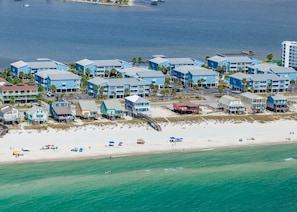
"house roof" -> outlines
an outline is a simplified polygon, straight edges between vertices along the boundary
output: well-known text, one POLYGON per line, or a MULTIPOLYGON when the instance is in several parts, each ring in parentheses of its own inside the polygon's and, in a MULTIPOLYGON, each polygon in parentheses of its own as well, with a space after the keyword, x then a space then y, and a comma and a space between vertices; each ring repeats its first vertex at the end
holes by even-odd
POLYGON ((271 95, 270 97, 275 100, 287 100, 287 96, 286 98, 283 94, 273 94, 275 95, 271 95))
POLYGON ((258 64, 247 66, 252 69, 257 69, 261 71, 268 71, 272 68, 277 66, 276 64, 272 63, 260 63, 262 64, 258 64))
POLYGON ((231 57, 227 57, 228 61, 231 63, 239 63, 237 62, 251 63, 252 61, 252 59, 246 56, 235 56, 231 57))
POLYGON ((118 111, 122 111, 124 110, 122 105, 119 100, 109 99, 111 100, 104 100, 102 104, 105 104, 106 108, 110 109, 114 109, 118 111))
POLYGON ((83 59, 78 61, 75 63, 83 66, 89 65, 95 63, 92 61, 87 59, 83 59))
POLYGON ((98 110, 98 108, 94 100, 81 100, 79 101, 78 102, 78 103, 80 106, 82 110, 89 110, 93 112, 97 112, 98 110))
POLYGON ((277 74, 277 73, 281 74, 279 73, 297 73, 295 69, 291 67, 287 67, 275 66, 277 67, 273 67, 272 66, 271 71, 277 74))
POLYGON ((150 60, 149 61, 153 63, 160 64, 161 63, 168 62, 168 60, 162 57, 156 57, 150 60))
POLYGON ((17 68, 24 67, 22 66, 26 66, 29 65, 25 62, 21 60, 19 61, 17 61, 13 63, 11 63, 11 66, 13 66, 17 68))
POLYGON ((108 80, 100 77, 96 77, 87 81, 95 85, 99 85, 104 83, 108 83, 108 80))
POLYGON ((194 65, 194 63, 192 59, 190 58, 166 58, 170 64, 175 65, 181 65, 179 64, 188 65, 194 65))
POLYGON ((67 71, 61 70, 43 70, 45 71, 41 71, 37 73, 36 72, 36 76, 38 76, 44 79, 48 77, 52 80, 67 80, 76 79, 80 79, 80 76, 77 75, 67 71))
POLYGON ((232 104, 233 107, 234 106, 244 106, 241 102, 241 100, 228 95, 224 95, 217 101, 220 103, 224 105, 228 105, 232 104), (236 104, 233 104, 231 103, 235 101, 236 101, 236 104))
POLYGON ((32 69, 53 69, 57 68, 57 64, 55 62, 51 61, 38 61, 36 62, 27 62, 29 67, 32 69))
POLYGON ((114 79, 109 79, 109 86, 118 86, 129 85, 134 86, 145 85, 149 85, 150 83, 146 81, 142 80, 139 80, 135 78, 116 78, 114 79))
POLYGON ((143 72, 150 71, 149 69, 140 67, 129 67, 131 68, 127 68, 118 70, 116 71, 123 73, 121 74, 126 75, 130 77, 136 77, 137 75, 137 73, 143 72))
POLYGON ((244 73, 238 72, 236 73, 231 75, 230 77, 235 78, 241 80, 245 78, 246 79, 251 78, 251 75, 246 74, 244 73))
POLYGON ((221 56, 216 55, 207 59, 211 61, 218 62, 218 63, 221 62, 228 60, 226 58, 221 56))
POLYGON ((0 90, 5 91, 16 91, 31 90, 37 90, 37 86, 35 85, 24 84, 16 85, 8 84, 4 84, 6 85, 1 85, 0 88, 0 90))
POLYGON ((2 104, 4 105, 0 105, 0 110, 2 113, 6 113, 13 110, 14 109, 11 105, 7 104, 2 104))
POLYGON ((248 92, 244 92, 246 93, 243 93, 240 95, 251 99, 263 99, 265 98, 254 93, 248 92))
POLYGON ((121 67, 122 65, 120 61, 116 59, 112 59, 114 60, 93 60, 94 64, 98 67, 106 67, 110 66, 114 67, 112 66, 116 67, 119 66, 121 67))
POLYGON ((175 71, 182 72, 180 73, 187 74, 189 71, 193 76, 198 75, 218 75, 218 73, 213 71, 212 70, 197 66, 182 66, 175 68, 175 71))
POLYGON ((42 110, 43 112, 43 108, 39 107, 38 107, 34 105, 33 107, 26 111, 26 114, 29 114, 34 115, 32 114, 36 113, 37 110, 42 110))
POLYGON ((148 100, 137 95, 133 95, 131 96, 125 97, 125 99, 131 102, 136 103, 149 103, 149 101, 148 100))
POLYGON ((56 114, 59 115, 68 114, 72 114, 71 110, 66 106, 60 106, 56 107, 58 106, 54 106, 52 107, 56 114))
POLYGON ((143 78, 148 77, 165 77, 163 73, 160 71, 143 71, 139 72, 136 72, 136 73, 140 78, 145 77, 143 78))
POLYGON ((262 81, 273 80, 271 81, 285 80, 285 79, 274 74, 254 74, 256 75, 252 75, 250 76, 252 81, 262 81))

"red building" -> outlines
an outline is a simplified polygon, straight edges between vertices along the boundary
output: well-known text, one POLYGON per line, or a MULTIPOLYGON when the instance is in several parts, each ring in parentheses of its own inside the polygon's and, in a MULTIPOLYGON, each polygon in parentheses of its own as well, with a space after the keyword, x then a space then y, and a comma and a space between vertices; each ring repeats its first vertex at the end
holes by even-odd
POLYGON ((188 101, 184 101, 184 102, 173 103, 173 110, 176 112, 181 113, 185 113, 189 114, 194 113, 199 113, 199 106, 193 103, 188 101))

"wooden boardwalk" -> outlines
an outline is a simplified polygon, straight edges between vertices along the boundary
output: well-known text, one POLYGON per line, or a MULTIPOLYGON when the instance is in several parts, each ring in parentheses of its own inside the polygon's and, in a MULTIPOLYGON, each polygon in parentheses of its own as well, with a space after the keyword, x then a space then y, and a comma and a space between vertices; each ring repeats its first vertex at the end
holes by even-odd
POLYGON ((135 116, 139 118, 147 120, 150 125, 156 130, 158 131, 162 131, 162 130, 161 126, 156 122, 158 121, 156 121, 152 118, 142 113, 137 113, 135 116))

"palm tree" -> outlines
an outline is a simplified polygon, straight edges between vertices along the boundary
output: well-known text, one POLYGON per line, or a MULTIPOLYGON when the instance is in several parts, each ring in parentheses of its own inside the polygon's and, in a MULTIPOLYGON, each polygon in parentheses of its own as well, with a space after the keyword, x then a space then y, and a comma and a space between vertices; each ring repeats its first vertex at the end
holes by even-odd
POLYGON ((272 93, 272 83, 270 81, 267 85, 267 91, 271 91, 272 93))
POLYGON ((85 72, 85 75, 89 78, 91 74, 91 71, 88 67, 85 72))
POLYGON ((191 78, 189 81, 189 86, 192 87, 193 87, 193 80, 191 78))
POLYGON ((132 59, 133 66, 136 64, 137 60, 135 57, 133 58, 132 59))
POLYGON ((57 89, 55 85, 51 85, 50 88, 51 92, 54 93, 55 93, 57 89))
POLYGON ((130 95, 130 89, 129 88, 125 88, 124 93, 124 95, 125 97, 130 95))
POLYGON ((94 92, 96 96, 98 93, 99 86, 98 85, 94 85, 94 92))
POLYGON ((104 87, 100 87, 99 91, 101 98, 102 98, 105 88, 104 87))
POLYGON ((110 71, 106 69, 104 72, 104 76, 110 78, 110 71))
POLYGON ((138 57, 138 62, 139 64, 143 63, 143 59, 140 57, 138 57))
POLYGON ((293 85, 295 84, 295 80, 291 80, 290 82, 291 88, 291 92, 293 92, 293 85))
POLYGON ((15 104, 15 98, 14 97, 10 97, 10 104, 13 105, 15 104))
POLYGON ((221 96, 223 92, 223 91, 227 89, 228 87, 226 83, 227 82, 221 81, 220 81, 218 85, 218 90, 221 96))
POLYGON ((19 74, 19 77, 22 81, 24 78, 24 72, 21 71, 19 74))

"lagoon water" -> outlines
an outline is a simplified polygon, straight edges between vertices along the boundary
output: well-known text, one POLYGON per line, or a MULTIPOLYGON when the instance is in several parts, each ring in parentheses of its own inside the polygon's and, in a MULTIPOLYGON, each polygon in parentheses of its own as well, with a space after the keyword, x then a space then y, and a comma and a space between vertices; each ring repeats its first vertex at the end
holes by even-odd
POLYGON ((280 58, 281 44, 282 40, 296 40, 297 29, 296 24, 297 15, 296 11, 297 1, 293 0, 178 0, 168 0, 155 6, 150 5, 150 0, 137 0, 134 7, 115 7, 71 2, 59 0, 23 0, 19 1, 7 0, 0 0, 0 67, 7 67, 11 61, 22 60, 28 61, 43 57, 49 58, 64 62, 73 62, 84 58, 95 59, 110 59, 115 58, 130 60, 134 57, 141 57, 149 60, 153 54, 163 54, 169 57, 191 57, 202 60, 208 55, 212 56, 219 52, 238 52, 244 50, 254 50, 258 59, 265 59, 267 54, 273 53, 274 58, 280 58), (24 3, 29 3, 31 7, 24 7, 24 3))
POLYGON ((4 165, 0 165, 0 211, 262 211, 297 211, 296 197, 297 189, 297 144, 284 144, 268 146, 214 150, 189 153, 189 152, 114 158, 110 159, 100 159, 77 161, 4 165))

